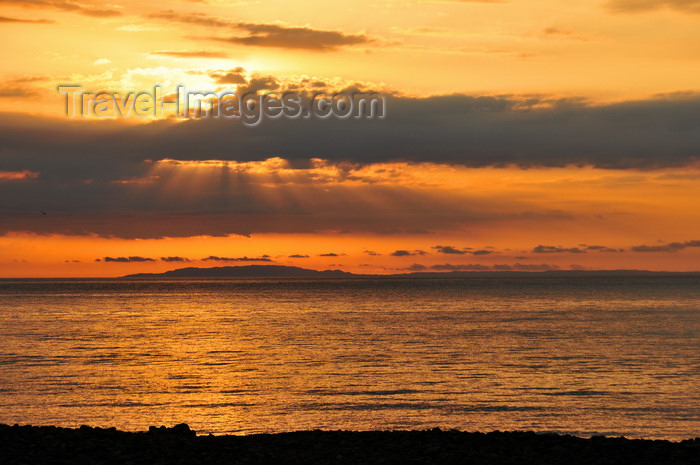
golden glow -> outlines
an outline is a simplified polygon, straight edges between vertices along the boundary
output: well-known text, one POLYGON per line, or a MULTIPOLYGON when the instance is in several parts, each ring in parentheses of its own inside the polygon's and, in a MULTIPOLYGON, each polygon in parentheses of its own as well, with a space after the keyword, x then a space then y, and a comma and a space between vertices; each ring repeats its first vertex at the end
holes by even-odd
MULTIPOLYGON (((258 264, 281 264, 317 269, 337 268, 357 273, 396 273, 421 270, 410 266, 419 264, 429 271, 434 265, 553 265, 566 270, 573 266, 607 269, 695 270, 700 256, 700 248, 691 247, 669 252, 633 252, 630 247, 693 240, 692 232, 700 230, 700 216, 695 208, 700 194, 700 169, 669 169, 653 171, 605 170, 590 168, 554 168, 546 169, 490 168, 470 169, 444 165, 400 163, 342 167, 317 159, 306 169, 292 169, 286 160, 275 158, 261 162, 189 161, 163 160, 154 163, 147 178, 122 181, 128 189, 148 189, 154 197, 190 199, 208 195, 219 185, 228 186, 232 196, 241 190, 271 212, 269 221, 274 224, 292 204, 298 212, 312 212, 328 198, 329 210, 344 204, 349 216, 360 210, 381 215, 401 215, 403 211, 442 210, 460 220, 455 223, 424 224, 425 233, 377 233, 356 231, 318 231, 314 233, 256 233, 246 236, 134 239, 13 233, 0 237, 0 269, 3 277, 24 276, 117 276, 139 272, 160 272, 184 266, 216 266, 258 264), (602 252, 594 248, 583 253, 534 253, 538 244, 566 249, 600 246, 625 252, 602 252), (115 258, 132 256, 148 258, 154 261, 120 263, 103 261, 105 257, 115 258), (202 260, 211 256, 230 258, 268 258, 264 261, 202 260), (455 247, 465 254, 440 254, 436 245, 455 247), (164 261, 161 257, 181 257, 188 261, 164 261), (409 251, 407 256, 391 256, 397 250, 409 251), (472 254, 478 249, 489 253, 472 254)), ((245 218, 232 207, 231 218, 245 218)), ((265 215, 256 216, 260 222, 267 222, 265 215)))

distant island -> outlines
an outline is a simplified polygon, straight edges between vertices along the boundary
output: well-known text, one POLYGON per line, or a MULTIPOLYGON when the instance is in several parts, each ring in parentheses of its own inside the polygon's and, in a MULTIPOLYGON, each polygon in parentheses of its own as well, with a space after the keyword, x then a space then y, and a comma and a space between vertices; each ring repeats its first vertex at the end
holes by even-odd
POLYGON ((160 273, 140 273, 124 276, 124 278, 452 278, 475 277, 496 277, 505 278, 537 276, 556 277, 574 277, 597 276, 601 277, 634 276, 700 276, 700 272, 671 272, 636 270, 559 270, 537 271, 460 271, 438 272, 416 272, 385 275, 369 274, 356 274, 339 270, 327 270, 321 271, 293 266, 273 265, 243 265, 241 266, 207 267, 208 268, 192 267, 181 268, 160 273))
POLYGON ((287 278, 334 278, 351 277, 356 275, 338 270, 330 270, 320 271, 293 266, 271 265, 246 265, 242 266, 209 267, 207 268, 191 267, 181 268, 161 273, 144 273, 132 274, 124 277, 131 278, 156 277, 182 277, 186 278, 211 277, 264 277, 287 278))

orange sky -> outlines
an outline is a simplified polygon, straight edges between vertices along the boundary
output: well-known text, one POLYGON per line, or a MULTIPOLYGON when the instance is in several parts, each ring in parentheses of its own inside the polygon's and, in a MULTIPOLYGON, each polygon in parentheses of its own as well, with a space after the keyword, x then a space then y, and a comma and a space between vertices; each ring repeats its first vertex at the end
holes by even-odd
POLYGON ((700 110, 699 11, 694 1, 475 1, 231 2, 211 0, 203 2, 0 1, 1 62, 0 77, 0 277, 107 277, 193 266, 277 264, 368 273, 465 270, 626 269, 697 271, 700 255, 700 110), (261 129, 210 121, 69 119, 65 115, 62 97, 56 90, 60 84, 78 84, 87 90, 142 91, 160 83, 168 93, 179 83, 192 89, 266 92, 359 89, 381 92, 390 97, 384 121, 263 121, 261 129))

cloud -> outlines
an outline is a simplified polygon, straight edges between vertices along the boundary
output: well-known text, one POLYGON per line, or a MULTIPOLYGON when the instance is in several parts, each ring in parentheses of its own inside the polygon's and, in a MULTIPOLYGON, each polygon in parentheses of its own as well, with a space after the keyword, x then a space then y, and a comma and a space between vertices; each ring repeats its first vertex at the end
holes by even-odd
POLYGON ((426 255, 427 253, 426 251, 420 250, 409 251, 405 250, 397 250, 390 254, 393 256, 400 257, 409 256, 426 255))
POLYGON ((286 49, 300 49, 316 51, 333 51, 345 46, 359 45, 373 42, 370 38, 363 34, 347 34, 341 31, 312 29, 308 27, 290 27, 272 24, 237 23, 235 27, 248 33, 248 36, 212 37, 207 39, 248 46, 281 48, 286 49))
POLYGON ((51 8, 80 14, 92 17, 109 17, 120 16, 121 12, 115 9, 105 8, 93 5, 92 2, 86 1, 76 2, 68 0, 0 0, 0 5, 5 5, 20 6, 30 8, 51 8))
POLYGON ((99 58, 92 63, 95 65, 99 65, 112 63, 110 62, 112 61, 106 58, 99 58))
POLYGON ((23 87, 6 88, 8 87, 0 87, 0 98, 22 98, 35 97, 40 93, 35 89, 28 87, 21 86, 23 87))
MULTIPOLYGON (((491 266, 480 264, 451 264, 440 264, 431 266, 430 269, 436 271, 524 271, 551 271, 560 269, 558 265, 540 264, 523 264, 517 263, 513 265, 507 264, 498 264, 491 266)), ((415 264, 408 268, 404 268, 401 270, 414 271, 422 271, 428 269, 424 266, 419 264, 415 264)), ((571 269, 584 269, 576 265, 572 265, 571 269)))
POLYGON ((402 268, 401 270, 408 271, 417 272, 424 271, 428 269, 425 265, 419 264, 414 264, 406 268, 402 268))
POLYGON ((364 253, 371 256, 379 256, 383 254, 381 254, 371 250, 364 250, 363 253, 364 253))
POLYGON ((248 256, 240 257, 228 257, 210 256, 202 259, 202 261, 213 261, 236 262, 271 262, 273 261, 268 255, 264 255, 260 257, 246 257, 248 256))
POLYGON ((248 81, 244 75, 245 69, 241 67, 236 68, 228 71, 218 71, 209 73, 209 77, 213 78, 217 84, 247 84, 248 81))
POLYGON ((585 247, 585 250, 587 250, 608 253, 615 253, 624 252, 625 250, 621 248, 611 248, 606 246, 598 245, 587 245, 583 244, 580 246, 585 247))
MULTIPOLYGON (((469 246, 462 249, 458 249, 452 246, 448 246, 436 245, 431 248, 434 249, 439 253, 445 254, 460 255, 472 254, 477 256, 482 255, 488 255, 496 253, 495 251, 491 250, 482 249, 476 250, 472 250, 469 246)), ((412 253, 403 253, 407 251, 395 251, 401 254, 396 256, 415 255, 426 255, 427 252, 420 250, 416 250, 412 253)))
MULTIPOLYGON (((156 162, 131 158, 132 154, 117 151, 99 156, 100 164, 88 163, 94 156, 60 155, 61 142, 54 139, 54 144, 43 154, 32 154, 16 158, 5 155, 4 164, 14 172, 41 166, 41 176, 29 182, 0 182, 0 234, 10 231, 25 231, 77 235, 93 234, 127 238, 182 237, 202 235, 223 236, 230 234, 344 232, 366 232, 376 234, 423 234, 494 221, 532 221, 529 216, 523 218, 522 211, 533 211, 533 205, 522 205, 520 200, 511 198, 491 199, 470 191, 459 191, 447 196, 442 188, 404 185, 403 181, 424 168, 398 164, 365 167, 317 160, 312 161, 272 159, 261 162, 193 161, 163 160, 156 162), (51 210, 51 221, 26 215, 22 212, 51 210), (436 229, 424 230, 426 224, 436 229)), ((542 212, 534 217, 536 221, 571 221, 542 212)))
MULTIPOLYGON (((700 96, 678 99, 659 99, 592 106, 582 103, 551 101, 540 97, 526 102, 513 97, 476 97, 457 95, 417 99, 386 95, 386 118, 369 120, 312 119, 308 120, 266 119, 256 128, 247 128, 231 120, 193 119, 182 122, 164 121, 135 125, 120 121, 94 122, 6 114, 0 114, 0 141, 5 152, 18 155, 50 150, 58 156, 64 153, 75 153, 77 157, 116 153, 129 154, 130 158, 151 159, 154 153, 162 153, 173 159, 201 158, 244 161, 263 160, 273 154, 288 159, 308 159, 322 153, 327 160, 366 163, 394 161, 445 163, 476 167, 513 164, 523 167, 544 166, 591 165, 601 168, 630 169, 682 166, 697 161, 700 150, 700 96), (200 142, 205 137, 208 151, 201 153, 200 142)), ((273 83, 274 79, 267 77, 266 83, 273 83)))
POLYGON ((169 10, 162 12, 148 15, 148 18, 207 27, 234 29, 245 32, 247 36, 212 37, 198 38, 202 40, 211 40, 247 46, 270 47, 288 49, 300 49, 316 51, 332 51, 342 47, 372 43, 372 39, 364 34, 348 34, 341 31, 316 29, 306 26, 288 26, 276 24, 237 22, 219 18, 200 13, 183 13, 169 10))
POLYGON ((437 250, 438 253, 447 254, 463 255, 469 253, 469 251, 465 250, 459 250, 451 246, 445 246, 438 245, 431 247, 436 250, 437 250))
POLYGON ((55 24, 55 21, 46 19, 39 19, 35 20, 27 19, 22 19, 0 16, 0 23, 22 23, 45 24, 55 24))
MULTIPOLYGON (((244 164, 231 163, 207 168, 206 163, 188 162, 181 167, 173 164, 123 160, 121 152, 101 158, 102 166, 86 163, 84 157, 67 164, 65 157, 43 158, 41 176, 29 182, 0 182, 0 234, 10 231, 31 231, 44 234, 97 235, 130 238, 184 237, 202 235, 223 236, 231 234, 282 233, 310 233, 328 231, 388 234, 426 234, 432 232, 419 229, 427 224, 438 230, 454 229, 463 225, 506 220, 523 221, 519 211, 532 208, 519 206, 517 200, 509 199, 495 201, 488 199, 473 200, 471 191, 448 196, 438 189, 408 188, 399 184, 378 183, 374 177, 364 181, 352 171, 346 172, 335 165, 309 167, 265 169, 267 162, 244 164), (27 216, 24 211, 51 210, 51 221, 27 216), (117 183, 114 179, 151 179, 151 182, 117 183), (135 176, 134 169, 144 169, 147 176, 135 176)), ((33 166, 29 159, 8 159, 8 168, 33 166)), ((545 221, 548 217, 542 216, 537 221, 545 221)))
POLYGON ((235 23, 233 22, 204 14, 195 12, 183 13, 177 12, 173 10, 169 10, 147 15, 147 18, 194 25, 208 27, 232 27, 235 23))
POLYGON ((491 250, 479 249, 481 250, 476 250, 471 252, 472 255, 487 255, 497 253, 491 250))
POLYGON ((542 30, 539 35, 541 38, 553 40, 566 40, 587 41, 589 37, 568 29, 564 29, 557 27, 551 26, 543 29, 542 30))
POLYGON ((522 271, 545 271, 558 270, 561 268, 557 265, 541 264, 523 264, 517 263, 513 266, 513 270, 522 271))
POLYGON ((35 83, 47 81, 47 76, 23 76, 16 78, 7 80, 0 82, 0 98, 23 98, 34 97, 40 95, 40 90, 34 86, 35 83))
POLYGON ((511 271, 513 270, 513 266, 512 265, 504 264, 496 264, 492 266, 492 270, 495 271, 511 271))
POLYGON ((332 253, 325 253, 317 255, 320 257, 337 257, 340 255, 335 253, 330 252, 332 253))
POLYGON ((539 245, 532 249, 532 253, 575 253, 577 254, 582 253, 586 253, 585 251, 575 247, 573 248, 566 248, 554 246, 543 245, 539 245))
POLYGON ((437 271, 486 271, 491 270, 491 267, 485 265, 477 264, 461 264, 457 265, 451 264, 439 264, 431 266, 431 269, 437 271))
POLYGON ((21 171, 0 171, 0 182, 7 181, 17 181, 30 179, 34 179, 38 177, 40 173, 26 170, 21 171))
POLYGON ((678 242, 674 242, 666 244, 653 246, 645 245, 635 246, 631 248, 631 251, 636 252, 676 252, 688 248, 700 247, 700 240, 690 240, 692 241, 678 242))
POLYGON ((189 262, 190 260, 186 258, 177 256, 172 256, 168 257, 161 257, 160 260, 164 262, 189 262))
POLYGON ((207 50, 160 50, 156 51, 149 52, 150 55, 166 56, 178 58, 225 58, 229 56, 227 53, 215 51, 207 50))
POLYGON ((632 13, 650 11, 665 8, 673 9, 678 11, 690 13, 700 13, 700 0, 609 0, 605 6, 611 11, 618 13, 632 13))
POLYGON ((294 255, 289 255, 288 258, 310 258, 310 256, 309 255, 293 254, 294 255))
POLYGON ((559 36, 570 36, 572 33, 572 31, 558 28, 554 27, 547 27, 542 30, 542 35, 547 37, 554 36, 558 37, 559 36))
MULTIPOLYGON (((117 258, 109 257, 104 257, 101 261, 108 262, 117 262, 121 263, 140 262, 152 262, 156 261, 155 259, 138 256, 131 256, 127 257, 115 257, 117 258)), ((100 259, 95 260, 100 262, 100 259)))
MULTIPOLYGON (((596 106, 582 105, 523 108, 516 98, 449 96, 420 99, 390 96, 385 120, 264 120, 259 127, 247 128, 228 120, 149 121, 136 124, 119 120, 70 119, 0 112, 0 141, 4 173, 41 173, 37 176, 6 174, 5 180, 23 178, 28 182, 0 182, 0 235, 10 231, 140 238, 266 233, 310 233, 322 231, 344 231, 386 234, 422 234, 497 221, 547 224, 576 221, 579 216, 573 212, 546 209, 541 203, 521 197, 495 198, 464 188, 451 194, 400 178, 418 164, 468 166, 551 166, 582 165, 631 170, 688 165, 700 155, 700 99, 658 100, 596 106), (51 222, 22 213, 51 210, 51 222), (201 151, 202 140, 207 142, 207 151, 201 151)), ((16 82, 29 85, 42 78, 24 78, 16 82)), ((454 248, 461 255, 485 252, 454 248)))
POLYGON ((547 271, 558 270, 561 268, 557 265, 541 264, 523 264, 517 263, 513 265, 505 264, 497 264, 492 266, 492 271, 547 271))

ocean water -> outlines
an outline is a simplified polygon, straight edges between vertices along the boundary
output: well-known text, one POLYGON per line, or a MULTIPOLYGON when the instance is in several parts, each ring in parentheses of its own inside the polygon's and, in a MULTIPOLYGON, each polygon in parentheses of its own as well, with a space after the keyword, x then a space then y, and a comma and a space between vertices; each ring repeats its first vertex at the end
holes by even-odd
POLYGON ((456 428, 469 431, 528 430, 588 435, 599 434, 678 440, 700 435, 700 279, 691 277, 563 278, 532 278, 512 279, 258 280, 0 280, 0 423, 75 427, 83 424, 131 430, 185 422, 200 433, 241 434, 309 429, 395 429, 456 428))

